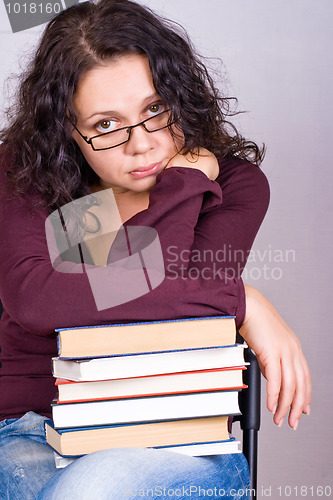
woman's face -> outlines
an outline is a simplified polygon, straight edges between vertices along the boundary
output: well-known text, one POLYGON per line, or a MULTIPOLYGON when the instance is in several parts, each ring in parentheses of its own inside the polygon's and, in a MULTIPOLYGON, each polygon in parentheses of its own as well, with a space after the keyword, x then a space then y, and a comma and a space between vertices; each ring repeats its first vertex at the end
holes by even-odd
MULTIPOLYGON (((74 107, 77 117, 77 129, 85 136, 89 138, 118 128, 134 125, 168 108, 158 95, 154 87, 148 61, 145 56, 130 54, 111 61, 102 66, 95 67, 84 75, 81 80, 74 98, 74 107)), ((168 127, 149 134, 143 127, 139 126, 133 129, 129 141, 112 149, 96 151, 74 130, 73 136, 90 166, 100 178, 100 186, 105 189, 110 187, 119 192, 127 191, 140 192, 150 191, 155 184, 157 175, 165 168, 169 160, 182 148, 184 140, 182 135, 178 133, 179 137, 175 142, 168 127)))

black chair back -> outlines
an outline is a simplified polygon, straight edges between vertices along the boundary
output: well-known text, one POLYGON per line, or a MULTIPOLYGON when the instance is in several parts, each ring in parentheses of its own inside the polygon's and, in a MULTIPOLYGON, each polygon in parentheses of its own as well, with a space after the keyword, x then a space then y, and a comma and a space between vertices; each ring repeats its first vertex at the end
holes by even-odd
POLYGON ((250 478, 251 498, 256 500, 257 496, 257 472, 258 450, 258 434, 260 427, 260 415, 261 409, 260 405, 261 393, 261 373, 256 356, 250 348, 246 348, 244 353, 245 361, 250 363, 244 373, 243 379, 244 383, 248 388, 239 392, 239 403, 242 414, 240 416, 234 417, 233 421, 239 421, 242 430, 243 452, 247 460, 249 468, 250 478))

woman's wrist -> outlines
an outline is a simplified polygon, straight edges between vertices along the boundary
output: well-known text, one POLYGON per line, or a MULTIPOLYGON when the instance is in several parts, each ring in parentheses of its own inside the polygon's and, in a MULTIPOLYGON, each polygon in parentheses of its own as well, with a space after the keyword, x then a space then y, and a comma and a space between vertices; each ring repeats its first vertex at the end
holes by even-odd
POLYGON ((245 315, 244 320, 242 326, 240 328, 240 332, 245 341, 246 339, 247 333, 253 321, 253 317, 254 318, 259 316, 261 307, 261 303, 265 298, 259 291, 252 287, 244 283, 245 297, 245 304, 246 302, 245 315))

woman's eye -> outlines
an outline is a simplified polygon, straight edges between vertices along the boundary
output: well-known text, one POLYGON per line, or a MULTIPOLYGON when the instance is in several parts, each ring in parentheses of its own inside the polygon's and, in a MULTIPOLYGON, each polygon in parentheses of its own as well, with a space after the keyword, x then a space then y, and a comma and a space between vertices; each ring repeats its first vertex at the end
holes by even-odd
POLYGON ((147 110, 147 114, 151 116, 158 114, 164 111, 165 109, 165 105, 161 103, 157 103, 150 106, 149 107, 147 110))
POLYGON ((110 132, 116 129, 117 127, 117 122, 112 120, 104 120, 100 122, 94 127, 98 130, 96 131, 103 133, 110 132))

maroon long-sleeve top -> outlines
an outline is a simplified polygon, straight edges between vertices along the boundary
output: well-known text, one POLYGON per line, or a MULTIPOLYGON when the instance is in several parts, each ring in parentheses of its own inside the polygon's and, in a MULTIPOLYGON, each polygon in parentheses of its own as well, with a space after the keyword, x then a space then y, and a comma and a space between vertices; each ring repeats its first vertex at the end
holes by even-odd
POLYGON ((45 221, 49 214, 47 209, 33 207, 32 202, 37 200, 37 195, 18 198, 6 190, 6 172, 10 167, 6 149, 0 147, 0 296, 4 310, 0 325, 0 419, 19 417, 31 410, 50 417, 50 404, 55 394, 54 380, 51 373, 51 358, 57 355, 55 328, 133 321, 227 314, 236 316, 237 327, 242 324, 245 314, 245 297, 244 286, 240 275, 255 237, 268 207, 269 190, 266 178, 259 168, 246 161, 234 158, 220 160, 220 176, 214 181, 209 180, 202 172, 192 168, 174 167, 160 172, 155 186, 150 194, 149 207, 131 218, 126 224, 153 227, 158 233, 164 256, 166 275, 162 283, 145 295, 121 305, 98 311, 86 273, 59 273, 51 264, 45 233, 45 221))

